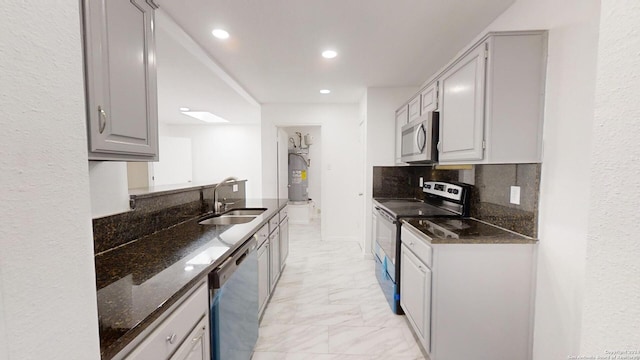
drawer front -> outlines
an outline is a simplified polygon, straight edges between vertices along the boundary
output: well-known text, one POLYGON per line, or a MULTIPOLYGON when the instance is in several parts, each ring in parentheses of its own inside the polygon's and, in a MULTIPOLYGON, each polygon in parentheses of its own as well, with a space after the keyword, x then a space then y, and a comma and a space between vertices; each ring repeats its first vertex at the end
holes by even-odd
POLYGON ((279 221, 281 222, 288 217, 288 208, 286 205, 279 213, 279 221))
POLYGON ((279 217, 277 214, 269 220, 269 233, 273 233, 276 228, 278 227, 279 221, 279 217))
POLYGON ((401 242, 409 249, 423 262, 430 268, 432 268, 432 248, 427 242, 426 236, 420 236, 408 229, 406 224, 401 227, 401 242))
POLYGON ((182 344, 196 324, 208 313, 208 287, 206 281, 190 296, 167 318, 159 324, 155 330, 137 347, 125 358, 130 360, 156 359, 160 360, 169 358, 172 353, 182 344))
POLYGON ((256 235, 257 247, 261 246, 268 238, 269 234, 269 225, 265 225, 254 235, 256 235))

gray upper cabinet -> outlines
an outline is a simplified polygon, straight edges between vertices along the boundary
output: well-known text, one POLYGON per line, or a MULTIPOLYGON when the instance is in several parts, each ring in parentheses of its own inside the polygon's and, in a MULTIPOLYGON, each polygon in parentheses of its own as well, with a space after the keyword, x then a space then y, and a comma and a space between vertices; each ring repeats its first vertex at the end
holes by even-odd
POLYGON ((419 95, 417 95, 409 101, 408 108, 408 122, 410 122, 419 118, 421 114, 420 112, 421 108, 420 105, 420 101, 421 99, 419 95))
POLYGON ((526 31, 522 32, 511 32, 491 33, 450 66, 439 76, 440 88, 440 130, 439 159, 441 164, 453 164, 468 163, 475 164, 531 163, 542 162, 542 138, 547 46, 547 31, 526 31))
POLYGON ((409 108, 407 104, 403 106, 396 111, 395 120, 395 133, 396 137, 395 142, 395 164, 397 165, 404 164, 401 159, 401 148, 402 130, 401 132, 402 127, 408 123, 408 112, 409 108))
POLYGON ((154 27, 154 11, 158 6, 151 0, 83 0, 83 16, 85 52, 85 68, 89 149, 89 160, 158 161, 157 95, 154 27))
POLYGON ((424 115, 429 112, 438 110, 438 82, 434 82, 422 89, 420 95, 421 109, 420 114, 424 115))
POLYGON ((400 164, 400 128, 406 121, 413 108, 419 104, 421 116, 430 111, 439 111, 439 165, 477 164, 537 163, 542 161, 542 142, 547 46, 547 31, 530 31, 491 32, 473 44, 430 78, 418 94, 396 112, 396 164, 400 164))
POLYGON ((440 111, 440 131, 439 158, 440 162, 479 160, 483 158, 484 83, 485 79, 485 46, 480 46, 461 59, 452 67, 439 77, 441 98, 440 111))

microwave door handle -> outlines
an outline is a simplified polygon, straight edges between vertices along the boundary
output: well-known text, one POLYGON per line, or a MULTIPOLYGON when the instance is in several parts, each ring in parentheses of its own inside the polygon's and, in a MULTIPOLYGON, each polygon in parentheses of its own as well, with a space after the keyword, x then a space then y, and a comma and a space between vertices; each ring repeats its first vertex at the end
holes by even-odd
POLYGON ((421 123, 417 131, 416 132, 416 144, 418 149, 418 153, 422 153, 425 148, 426 144, 426 130, 424 126, 424 123, 421 123))

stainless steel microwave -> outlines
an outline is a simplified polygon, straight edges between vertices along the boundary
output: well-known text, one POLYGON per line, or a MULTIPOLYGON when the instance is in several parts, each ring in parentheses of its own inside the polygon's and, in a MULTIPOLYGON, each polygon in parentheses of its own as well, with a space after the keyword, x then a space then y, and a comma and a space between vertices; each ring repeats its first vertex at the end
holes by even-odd
POLYGON ((422 164, 435 163, 438 161, 438 150, 437 150, 439 131, 439 112, 428 112, 419 118, 404 125, 401 129, 402 133, 401 140, 401 161, 410 164, 418 163, 422 164))

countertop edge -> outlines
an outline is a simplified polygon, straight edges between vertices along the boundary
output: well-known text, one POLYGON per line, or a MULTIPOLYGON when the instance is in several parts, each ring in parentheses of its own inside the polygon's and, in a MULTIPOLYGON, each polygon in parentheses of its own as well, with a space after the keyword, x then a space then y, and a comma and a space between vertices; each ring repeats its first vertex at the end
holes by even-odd
POLYGON ((244 244, 254 234, 264 226, 285 207, 288 205, 288 201, 280 204, 259 223, 252 229, 242 236, 242 240, 235 243, 233 247, 226 251, 224 255, 217 259, 210 265, 197 274, 185 285, 177 291, 159 306, 148 316, 133 327, 118 339, 108 346, 100 349, 101 360, 110 360, 116 358, 124 351, 129 352, 138 345, 137 341, 131 348, 127 348, 135 342, 137 337, 144 333, 158 319, 197 284, 212 271, 229 257, 234 252, 244 244))
POLYGON ((444 238, 434 238, 417 228, 407 221, 408 219, 402 220, 404 226, 407 226, 407 229, 417 235, 425 238, 429 244, 475 244, 479 245, 502 244, 536 244, 540 241, 537 239, 528 237, 486 222, 473 218, 467 218, 469 219, 480 222, 504 231, 514 236, 500 239, 492 238, 488 236, 476 237, 469 237, 462 239, 444 238))

